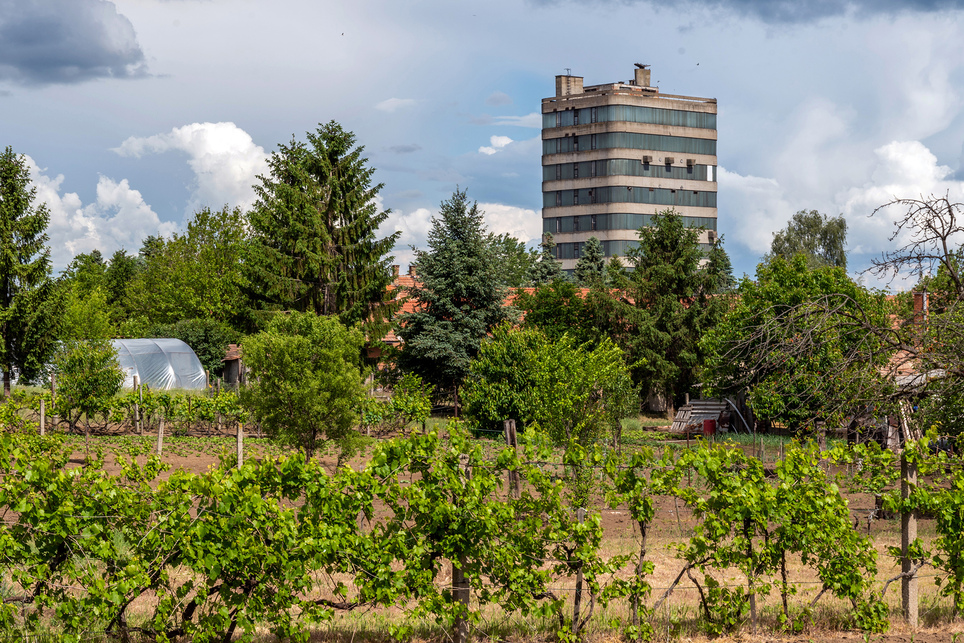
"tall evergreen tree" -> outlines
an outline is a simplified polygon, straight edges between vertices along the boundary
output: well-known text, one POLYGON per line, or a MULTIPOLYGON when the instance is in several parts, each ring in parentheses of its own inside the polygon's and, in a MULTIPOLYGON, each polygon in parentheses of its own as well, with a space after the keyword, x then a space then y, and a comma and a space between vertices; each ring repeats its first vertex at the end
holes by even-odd
POLYGON ((514 311, 503 306, 507 290, 499 277, 499 269, 489 258, 482 212, 476 203, 469 204, 466 192, 457 190, 449 200, 443 202, 428 237, 429 250, 415 250, 419 281, 408 293, 415 303, 415 311, 400 316, 398 333, 404 343, 398 362, 401 368, 415 373, 443 390, 455 391, 469 372, 469 364, 478 352, 481 342, 495 325, 514 318, 514 311))
POLYGON ((550 283, 559 279, 562 279, 564 274, 561 268, 561 263, 556 259, 554 250, 556 245, 550 233, 545 233, 540 244, 541 252, 538 259, 532 266, 530 272, 530 280, 534 286, 550 283))
POLYGON ((360 322, 371 324, 370 338, 397 307, 387 287, 391 281, 391 251, 399 233, 378 240, 377 228, 389 216, 389 211, 379 211, 375 198, 384 185, 371 183, 374 169, 368 166, 354 135, 333 121, 307 134, 307 143, 295 140, 280 146, 269 161, 270 176, 260 176, 261 184, 255 187, 259 199, 249 216, 253 240, 249 261, 252 290, 266 303, 290 310, 309 311, 322 315, 337 315, 348 326, 360 322))
POLYGON ((15 373, 28 381, 39 374, 55 350, 60 309, 58 302, 59 291, 51 279, 50 251, 46 231, 49 221, 49 213, 45 204, 33 205, 37 190, 31 184, 25 157, 16 155, 9 145, 0 156, 0 341, 0 368, 3 372, 4 394, 9 396, 11 381, 15 373))
POLYGON ((575 276, 580 285, 587 286, 603 282, 606 277, 606 267, 604 253, 599 239, 595 237, 590 237, 585 244, 575 268, 575 276))

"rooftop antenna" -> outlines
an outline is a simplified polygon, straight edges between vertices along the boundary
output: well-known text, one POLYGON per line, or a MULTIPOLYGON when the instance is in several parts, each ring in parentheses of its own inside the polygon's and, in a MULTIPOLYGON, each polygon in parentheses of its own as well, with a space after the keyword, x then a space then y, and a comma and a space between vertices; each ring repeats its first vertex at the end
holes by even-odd
POLYGON ((567 76, 571 76, 571 68, 566 67, 567 75, 567 76))
POLYGON ((648 64, 634 63, 635 66, 640 69, 646 69, 652 66, 648 64))

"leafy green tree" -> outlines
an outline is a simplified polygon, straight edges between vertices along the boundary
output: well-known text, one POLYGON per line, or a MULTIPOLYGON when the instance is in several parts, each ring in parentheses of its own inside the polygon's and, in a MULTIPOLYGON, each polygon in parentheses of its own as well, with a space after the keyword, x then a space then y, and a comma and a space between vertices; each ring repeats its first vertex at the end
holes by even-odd
POLYGON ((718 270, 721 262, 703 264, 706 256, 699 243, 699 230, 687 227, 678 213, 668 210, 654 215, 652 225, 639 229, 639 245, 627 252, 628 274, 611 271, 614 289, 605 311, 608 331, 624 351, 633 371, 633 379, 643 390, 661 395, 667 403, 669 413, 697 381, 697 370, 703 359, 699 338, 718 322, 725 310, 726 303, 715 295, 725 278, 718 270))
POLYGON ((778 257, 758 267, 755 280, 742 279, 733 308, 720 323, 703 337, 702 348, 707 354, 704 382, 716 391, 727 393, 749 390, 750 403, 758 418, 781 422, 794 430, 814 426, 817 421, 837 420, 865 410, 866 405, 881 401, 880 392, 888 386, 883 369, 892 353, 871 329, 890 326, 889 307, 882 294, 869 292, 849 278, 843 268, 825 266, 812 270, 806 257, 798 253, 788 261, 778 257))
POLYGON ((202 365, 213 376, 218 376, 222 373, 224 359, 228 345, 241 341, 241 334, 228 324, 209 318, 199 319, 182 319, 172 324, 161 324, 148 327, 140 336, 155 338, 175 338, 185 342, 194 351, 202 365))
POLYGON ((490 232, 486 238, 489 245, 492 259, 500 268, 503 283, 510 288, 516 288, 526 286, 529 282, 532 267, 538 256, 534 251, 527 249, 525 243, 506 233, 499 235, 490 232))
POLYGON ((45 204, 34 206, 36 190, 31 184, 25 157, 16 155, 9 145, 0 156, 0 339, 0 368, 3 372, 4 395, 9 397, 11 381, 15 373, 27 381, 40 374, 55 348, 59 323, 60 293, 50 278, 50 253, 46 231, 49 221, 49 213, 45 204))
POLYGON ((469 371, 470 362, 478 352, 480 344, 493 327, 514 317, 514 310, 505 306, 506 289, 499 278, 499 269, 489 258, 482 213, 476 202, 470 205, 465 191, 456 191, 449 200, 444 201, 428 235, 429 250, 415 250, 420 282, 410 289, 409 295, 415 303, 414 311, 400 316, 398 333, 403 341, 403 349, 399 357, 399 367, 403 370, 413 372, 439 388, 455 392, 469 371))
POLYGON ((80 288, 75 286, 65 295, 65 304, 62 322, 61 335, 65 340, 86 340, 109 339, 114 336, 115 330, 111 320, 110 310, 104 290, 99 286, 94 287, 85 293, 80 288))
POLYGON ((346 326, 361 323, 371 325, 369 336, 381 338, 380 331, 398 308, 387 287, 392 281, 390 253, 400 233, 379 239, 376 233, 390 211, 379 211, 376 198, 383 184, 372 184, 374 169, 368 166, 354 135, 332 121, 307 135, 307 143, 294 140, 273 153, 269 161, 270 175, 259 177, 262 183, 255 187, 259 198, 249 216, 253 241, 247 264, 252 290, 266 303, 286 310, 309 311, 322 315, 337 315, 346 326))
POLYGON ((541 251, 538 259, 532 266, 530 272, 530 282, 536 286, 565 278, 561 268, 561 263, 555 257, 555 244, 553 237, 550 233, 545 233, 540 244, 541 251))
POLYGON ((577 281, 584 286, 589 286, 596 283, 603 283, 607 276, 605 259, 601 243, 597 237, 590 237, 585 244, 575 268, 575 276, 577 281))
POLYGON ((171 239, 154 241, 143 259, 143 268, 135 272, 128 258, 121 259, 116 274, 119 289, 124 276, 134 272, 125 289, 127 294, 125 304, 131 317, 152 324, 172 324, 185 319, 209 319, 239 327, 245 326, 248 309, 247 300, 242 290, 243 279, 241 270, 248 256, 248 242, 244 214, 239 208, 230 209, 226 207, 218 211, 204 209, 196 213, 183 234, 175 234, 171 239))
POLYGON ((244 362, 252 369, 253 384, 244 389, 244 399, 269 436, 281 442, 301 448, 307 459, 312 458, 321 440, 326 439, 348 443, 351 431, 358 421, 358 410, 366 391, 356 362, 365 338, 358 329, 348 329, 333 317, 323 317, 310 313, 294 313, 274 317, 265 330, 248 338, 243 345, 244 362))
POLYGON ((116 352, 108 339, 97 338, 86 341, 69 341, 63 344, 55 356, 54 363, 58 385, 56 404, 57 414, 66 419, 70 432, 74 431, 83 418, 85 436, 89 438, 91 421, 99 414, 104 415, 109 411, 111 398, 120 390, 125 375, 118 362, 116 352))
POLYGON ((768 258, 781 257, 788 260, 797 254, 803 254, 812 268, 827 265, 846 269, 846 242, 847 224, 842 215, 831 218, 815 210, 801 210, 794 214, 785 229, 775 233, 768 258))
POLYGON ((570 281, 560 279, 536 287, 531 294, 522 290, 516 296, 515 305, 523 314, 525 328, 537 328, 555 341, 567 334, 578 344, 597 343, 604 334, 599 312, 595 305, 597 300, 592 295, 584 296, 580 288, 570 281))

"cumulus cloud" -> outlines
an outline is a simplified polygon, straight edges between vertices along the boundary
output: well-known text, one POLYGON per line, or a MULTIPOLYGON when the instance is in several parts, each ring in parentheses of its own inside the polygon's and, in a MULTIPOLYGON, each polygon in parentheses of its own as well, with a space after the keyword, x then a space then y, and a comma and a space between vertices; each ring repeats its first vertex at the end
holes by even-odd
POLYGON ((494 135, 490 137, 490 146, 483 146, 479 148, 478 152, 487 155, 493 155, 513 142, 512 138, 505 136, 494 135))
POLYGON ((106 176, 101 176, 96 187, 96 201, 85 205, 75 192, 62 193, 63 174, 51 178, 30 157, 26 157, 31 180, 36 189, 36 203, 46 203, 50 213, 49 233, 52 261, 55 269, 61 269, 77 254, 98 249, 108 255, 121 248, 136 252, 144 238, 150 235, 170 236, 177 230, 173 223, 161 222, 158 216, 144 200, 140 192, 131 188, 126 178, 118 182, 106 176))
POLYGON ((118 12, 115 3, 105 0, 0 0, 0 78, 27 85, 40 84, 75 83, 97 78, 128 78, 147 75, 145 59, 130 20, 118 12))
MULTIPOLYGON (((689 0, 681 5, 706 7, 735 13, 741 16, 751 16, 768 23, 806 23, 832 17, 867 14, 894 14, 904 12, 934 12, 964 7, 964 0, 810 0, 806 2, 795 0, 689 0)), ((620 3, 639 4, 660 8, 663 4, 648 0, 618 0, 620 3)), ((616 0, 573 0, 585 4, 615 4, 616 0)), ((561 0, 535 0, 541 4, 559 4, 561 0)))
POLYGON ((492 106, 504 106, 513 104, 512 98, 507 94, 501 91, 495 91, 487 97, 485 101, 486 104, 492 106))
POLYGON ((414 99, 389 98, 376 104, 375 107, 378 110, 389 113, 393 113, 398 110, 412 107, 416 104, 416 100, 414 99))
POLYGON ((524 242, 541 239, 542 225, 541 213, 534 210, 497 203, 479 203, 479 207, 484 213, 484 219, 489 231, 496 234, 502 234, 506 233, 524 242))
POLYGON ((122 156, 138 158, 146 154, 178 151, 186 153, 195 178, 187 215, 205 207, 219 208, 224 205, 249 207, 257 200, 253 187, 257 180, 257 176, 268 172, 268 155, 261 146, 256 145, 249 134, 231 122, 211 123, 196 123, 174 128, 170 132, 146 137, 130 137, 113 150, 122 156))

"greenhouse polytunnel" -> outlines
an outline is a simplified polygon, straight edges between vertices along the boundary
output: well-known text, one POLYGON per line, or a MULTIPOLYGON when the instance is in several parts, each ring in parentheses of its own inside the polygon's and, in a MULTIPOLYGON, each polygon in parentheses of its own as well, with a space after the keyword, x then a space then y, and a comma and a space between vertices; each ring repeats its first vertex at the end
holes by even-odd
POLYGON ((202 390, 206 387, 207 379, 203 366, 191 347, 179 339, 165 338, 155 339, 120 339, 112 340, 120 366, 125 373, 124 387, 133 388, 134 376, 138 376, 139 382, 155 390, 183 389, 190 390, 202 390))

